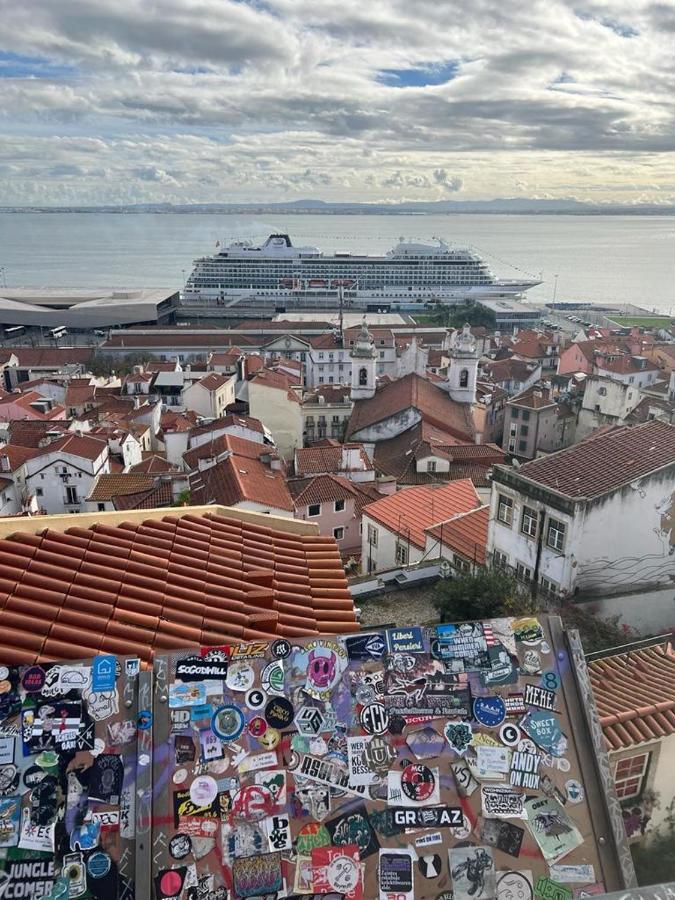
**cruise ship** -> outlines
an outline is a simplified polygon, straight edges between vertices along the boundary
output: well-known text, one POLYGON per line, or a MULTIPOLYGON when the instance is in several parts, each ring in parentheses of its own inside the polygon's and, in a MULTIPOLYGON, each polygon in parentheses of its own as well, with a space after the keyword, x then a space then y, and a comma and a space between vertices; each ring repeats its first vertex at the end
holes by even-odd
POLYGON ((496 278, 482 259, 470 250, 452 248, 442 240, 435 238, 433 243, 414 242, 401 239, 397 245, 383 256, 342 253, 323 253, 313 246, 294 246, 288 234, 271 234, 262 245, 239 241, 218 248, 214 255, 197 259, 182 293, 183 303, 189 305, 196 303, 228 307, 251 306, 285 311, 294 308, 317 308, 335 306, 338 297, 349 308, 366 310, 414 310, 432 304, 445 303, 450 304, 468 300, 514 298, 541 282, 534 280, 506 280, 496 278))

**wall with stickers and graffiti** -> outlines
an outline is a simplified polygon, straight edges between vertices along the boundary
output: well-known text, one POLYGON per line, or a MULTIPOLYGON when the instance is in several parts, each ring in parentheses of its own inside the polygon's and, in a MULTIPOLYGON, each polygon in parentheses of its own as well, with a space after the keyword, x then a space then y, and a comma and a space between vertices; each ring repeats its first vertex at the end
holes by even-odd
POLYGON ((572 653, 558 619, 543 617, 383 630, 340 637, 283 639, 171 653, 154 660, 152 882, 155 900, 245 900, 253 897, 326 896, 374 900, 571 900, 630 886, 632 874, 599 734, 587 714, 592 703, 581 691, 583 656, 572 653))

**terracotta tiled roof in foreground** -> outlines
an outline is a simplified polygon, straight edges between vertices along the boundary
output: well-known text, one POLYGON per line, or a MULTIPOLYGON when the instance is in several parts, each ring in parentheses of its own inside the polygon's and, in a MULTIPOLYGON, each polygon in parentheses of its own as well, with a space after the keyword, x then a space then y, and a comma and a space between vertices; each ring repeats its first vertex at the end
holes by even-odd
POLYGON ((45 517, 5 523, 6 539, 0 539, 0 607, 1 661, 12 664, 86 657, 97 653, 136 654, 146 663, 167 649, 221 644, 270 636, 291 636, 358 631, 355 613, 335 540, 318 535, 314 526, 215 507, 212 512, 198 507, 177 512, 101 513, 94 516, 45 517))
POLYGON ((668 642, 589 661, 589 669, 593 691, 606 742, 610 750, 618 750, 675 733, 675 653, 672 643, 668 642))

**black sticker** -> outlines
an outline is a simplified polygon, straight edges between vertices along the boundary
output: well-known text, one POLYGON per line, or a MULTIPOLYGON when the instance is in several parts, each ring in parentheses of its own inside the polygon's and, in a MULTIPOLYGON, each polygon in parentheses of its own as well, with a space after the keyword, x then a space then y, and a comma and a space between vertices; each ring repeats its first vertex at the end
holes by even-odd
POLYGON ((89 787, 89 799, 113 805, 119 805, 124 772, 124 767, 120 757, 113 754, 101 754, 95 758, 92 766, 89 787))
POLYGON ((174 739, 175 757, 175 761, 176 765, 185 765, 186 763, 193 762, 195 758, 196 752, 195 744, 192 737, 188 735, 176 735, 174 739))
POLYGON ((277 659, 284 659, 291 655, 291 645, 288 641, 281 639, 271 642, 270 651, 272 656, 277 659))
POLYGON ((555 711, 555 692, 540 686, 527 683, 524 689, 524 702, 526 706, 531 706, 549 711, 555 711))
POLYGON ((197 656, 190 656, 176 662, 176 678, 184 682, 200 681, 207 680, 225 680, 228 670, 228 662, 225 660, 207 659, 197 656))
POLYGON ((45 826, 50 824, 54 819, 56 815, 57 805, 57 790, 58 782, 56 778, 48 775, 33 788, 30 794, 30 821, 32 825, 39 826, 45 826))
POLYGON ((181 833, 177 833, 171 840, 169 844, 169 852, 172 857, 177 860, 182 860, 192 852, 192 841, 189 835, 181 833))
POLYGON ((361 709, 360 716, 360 722, 361 726, 368 734, 375 735, 383 734, 388 730, 389 724, 389 717, 386 709, 384 705, 380 703, 371 703, 361 709))
POLYGON ((436 779, 430 768, 424 765, 418 764, 410 764, 406 766, 401 774, 401 787, 403 792, 408 799, 417 802, 421 802, 429 800, 433 795, 436 785, 436 779))
POLYGON ((26 788, 31 789, 41 782, 46 776, 46 772, 38 765, 28 767, 23 774, 23 782, 26 788))
POLYGON ((407 724, 405 718, 399 715, 393 715, 389 717, 388 730, 392 735, 401 735, 407 724))
POLYGON ((436 854, 431 854, 418 857, 418 868, 423 877, 427 879, 433 879, 440 876, 442 864, 440 855, 436 854))
POLYGON ((324 824, 331 837, 331 843, 335 846, 354 845, 358 846, 361 860, 380 850, 380 845, 370 819, 370 815, 362 803, 350 811, 324 824))
POLYGON ((379 633, 373 633, 369 634, 361 634, 345 638, 345 645, 349 658, 353 660, 379 660, 383 658, 387 651, 387 645, 384 636, 379 633))
POLYGON ((158 900, 174 900, 181 895, 187 872, 187 867, 183 866, 172 869, 161 870, 155 878, 155 895, 158 900))
POLYGON ((393 824, 398 827, 423 828, 456 827, 464 827, 464 815, 461 807, 428 807, 424 808, 391 808, 393 824))
POLYGON ((519 856, 525 830, 512 823, 496 819, 484 819, 482 829, 481 838, 484 843, 508 854, 515 857, 519 856))
POLYGON ((280 729, 286 728, 292 724, 294 716, 294 708, 290 701, 283 697, 275 697, 269 701, 265 709, 264 716, 269 725, 275 728, 280 729))

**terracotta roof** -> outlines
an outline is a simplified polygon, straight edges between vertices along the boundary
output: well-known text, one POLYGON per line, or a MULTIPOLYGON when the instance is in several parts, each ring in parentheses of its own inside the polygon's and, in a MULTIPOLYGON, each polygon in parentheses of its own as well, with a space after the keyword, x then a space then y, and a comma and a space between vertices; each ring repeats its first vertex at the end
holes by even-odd
POLYGON ((210 373, 195 383, 210 392, 216 391, 225 385, 230 381, 232 376, 223 375, 218 373, 210 373))
POLYGON ((98 458, 107 447, 107 442, 91 437, 69 433, 60 438, 56 439, 47 446, 39 450, 35 456, 56 452, 66 453, 93 461, 98 458))
POLYGON ((129 471, 135 473, 158 474, 172 471, 175 468, 169 463, 167 459, 154 453, 144 458, 141 462, 130 467, 129 471))
POLYGON ((593 498, 613 491, 653 471, 675 464, 675 426, 655 420, 631 427, 616 428, 585 440, 571 447, 521 465, 516 474, 572 498, 593 498))
POLYGON ((189 450, 182 455, 188 469, 196 468, 199 460, 217 456, 228 451, 236 455, 249 459, 258 459, 261 455, 273 452, 273 448, 266 444, 246 439, 230 434, 223 434, 215 438, 189 450))
POLYGON ((39 455, 40 451, 35 448, 24 447, 13 443, 0 447, 0 460, 3 460, 3 470, 13 472, 29 459, 39 455), (6 459, 9 469, 5 468, 4 458, 6 459))
MULTIPOLYGON (((151 509, 171 506, 174 500, 172 478, 158 480, 154 478, 153 485, 148 489, 133 493, 119 495, 113 498, 113 504, 117 510, 151 509)), ((184 476, 176 476, 182 478, 184 483, 184 476)))
POLYGON ((74 379, 67 385, 65 396, 65 405, 68 407, 82 405, 90 401, 93 401, 96 393, 96 385, 78 379, 74 379))
MULTIPOLYGON (((31 390, 24 393, 4 393, 0 400, 0 406, 12 405, 19 410, 23 410, 33 418, 45 420, 50 420, 62 417, 65 410, 64 406, 57 404, 53 404, 46 412, 42 412, 38 407, 31 405, 37 403, 50 404, 50 399, 37 392, 31 390)), ((12 417, 12 421, 19 418, 18 414, 9 412, 12 417)), ((1 411, 0 409, 0 414, 7 415, 1 411)))
POLYGON ((138 654, 145 663, 170 648, 215 645, 276 635, 285 637, 358 631, 353 605, 334 539, 285 531, 280 520, 260 525, 219 514, 188 515, 137 518, 119 525, 78 526, 77 516, 70 517, 74 524, 63 532, 49 527, 51 517, 42 518, 46 528, 38 534, 19 531, 0 543, 0 630, 3 636, 3 662, 12 665, 59 659, 77 659, 101 653, 138 654))
POLYGON ((71 364, 88 363, 92 356, 92 350, 88 348, 78 348, 74 347, 56 348, 41 347, 37 348, 29 347, 13 347, 12 352, 18 359, 20 368, 58 367, 71 364))
POLYGON ((618 750, 675 733, 675 654, 671 642, 640 648, 590 661, 588 665, 593 691, 605 738, 610 750, 618 750))
POLYGON ((639 359, 633 356, 623 355, 610 360, 599 358, 596 361, 596 365, 599 370, 608 371, 617 374, 636 374, 646 371, 659 371, 659 367, 655 364, 643 358, 639 359))
POLYGON ((425 549, 425 529, 458 513, 470 511, 481 504, 474 486, 470 480, 465 479, 438 486, 428 485, 406 488, 366 506, 362 512, 392 532, 403 536, 419 548, 425 549))
POLYGON ((295 459, 295 469, 298 476, 329 473, 338 473, 343 471, 343 450, 358 450, 360 463, 357 471, 369 471, 373 469, 373 465, 363 447, 361 443, 347 443, 343 445, 338 444, 334 446, 314 446, 296 450, 295 459))
POLYGON ((522 340, 517 340, 512 346, 513 353, 526 358, 537 360, 549 357, 556 354, 557 346, 555 342, 546 338, 540 336, 536 338, 526 338, 522 340))
POLYGON ((160 422, 160 427, 163 432, 188 432, 195 428, 198 418, 197 414, 192 411, 177 412, 169 410, 162 412, 160 422))
POLYGON ((203 504, 214 502, 227 506, 232 506, 242 502, 253 502, 276 509, 294 511, 294 505, 282 473, 271 469, 258 460, 233 455, 202 471, 195 471, 190 477, 190 486, 191 498, 194 503, 203 504))
POLYGON ((148 490, 154 485, 154 479, 146 474, 129 472, 117 474, 103 474, 99 475, 86 500, 96 502, 109 501, 114 497, 125 494, 132 494, 148 490))
POLYGON ((266 368, 262 368, 251 377, 250 383, 265 387, 286 391, 288 399, 300 402, 300 398, 291 388, 299 383, 296 378, 285 373, 271 370, 266 368))
POLYGON ((551 399, 549 390, 535 385, 508 401, 509 406, 516 406, 524 408, 536 410, 551 406, 555 406, 555 400, 551 399))
POLYGON ((228 351, 222 352, 214 352, 209 355, 208 361, 208 365, 226 365, 224 366, 236 365, 237 359, 244 353, 238 346, 233 346, 228 351))
POLYGON ((239 426, 244 427, 250 430, 263 434, 264 430, 262 423, 259 419, 249 416, 232 414, 214 420, 207 424, 194 427, 191 430, 191 436, 204 434, 224 428, 239 426))
POLYGON ((426 530, 428 534, 441 541, 444 546, 479 565, 485 565, 488 534, 488 527, 490 507, 486 505, 465 513, 461 513, 442 523, 426 530))
POLYGON ((328 474, 322 474, 305 478, 288 480, 287 485, 293 498, 296 509, 311 504, 330 502, 335 500, 355 498, 356 492, 348 480, 339 476, 328 474))
POLYGON ((490 375, 495 382, 514 381, 524 382, 531 376, 534 369, 531 364, 523 360, 512 358, 507 358, 493 361, 485 364, 483 367, 490 375))
POLYGON ((161 372, 171 372, 176 370, 176 362, 156 360, 157 359, 150 359, 145 364, 145 371, 153 374, 161 372))
POLYGON ((308 339, 310 344, 314 349, 321 350, 325 349, 330 350, 343 350, 343 343, 341 335, 336 335, 332 330, 325 333, 317 335, 311 335, 308 339))
POLYGON ((146 383, 152 381, 153 372, 145 371, 143 372, 136 372, 126 375, 123 380, 124 384, 131 383, 146 383))
POLYGON ((38 448, 41 441, 45 439, 48 432, 67 432, 71 424, 71 420, 12 420, 9 424, 9 442, 26 447, 38 448))
POLYGON ((423 419, 443 429, 453 435, 469 441, 473 438, 474 428, 469 405, 456 402, 444 391, 428 380, 412 372, 402 378, 379 387, 373 397, 369 399, 356 401, 349 422, 348 435, 354 435, 360 430, 389 418, 409 408, 414 408, 420 413, 423 419))
POLYGON ((316 404, 320 402, 318 397, 324 397, 325 405, 350 403, 350 393, 351 389, 349 385, 331 384, 327 384, 315 387, 303 395, 303 404, 316 404))

